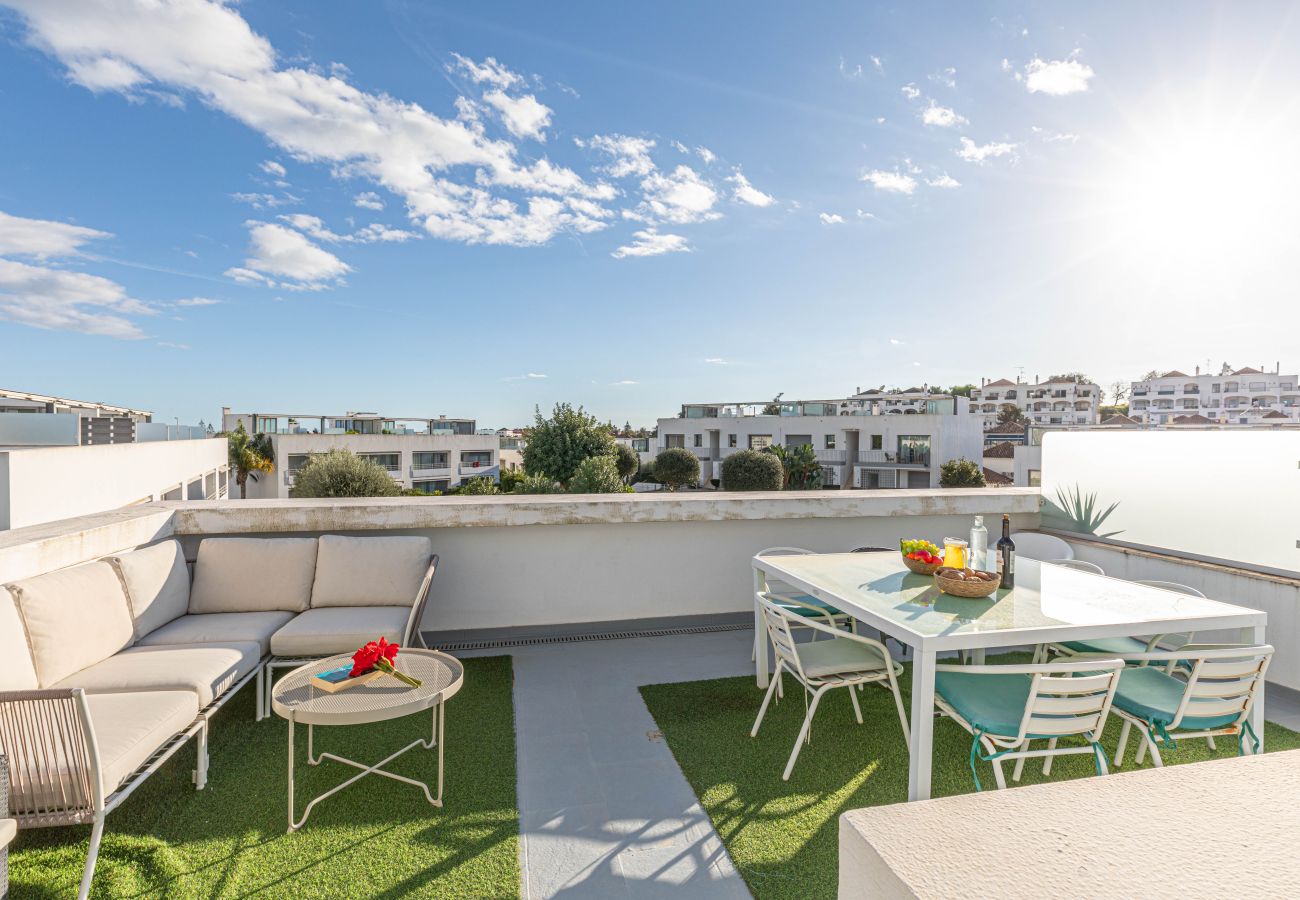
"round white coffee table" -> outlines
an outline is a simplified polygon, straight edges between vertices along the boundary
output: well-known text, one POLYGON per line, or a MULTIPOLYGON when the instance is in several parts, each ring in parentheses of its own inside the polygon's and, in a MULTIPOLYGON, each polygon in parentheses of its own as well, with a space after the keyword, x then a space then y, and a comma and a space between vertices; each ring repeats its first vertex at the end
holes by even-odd
POLYGON ((445 715, 445 702, 463 686, 464 667, 457 659, 441 652, 403 648, 396 658, 396 669, 422 681, 420 688, 412 688, 390 675, 381 675, 370 682, 331 694, 312 685, 311 677, 351 661, 351 654, 332 656, 297 668, 276 683, 272 693, 272 711, 288 721, 288 832, 302 828, 315 804, 373 773, 421 787, 429 803, 438 808, 442 806, 445 715), (418 739, 371 766, 327 752, 313 757, 313 727, 376 723, 432 709, 431 739, 418 739), (307 724, 307 761, 314 766, 326 758, 363 770, 351 778, 310 801, 297 822, 294 817, 294 725, 307 724), (426 783, 385 771, 382 767, 415 747, 430 749, 437 745, 437 790, 434 796, 426 783))

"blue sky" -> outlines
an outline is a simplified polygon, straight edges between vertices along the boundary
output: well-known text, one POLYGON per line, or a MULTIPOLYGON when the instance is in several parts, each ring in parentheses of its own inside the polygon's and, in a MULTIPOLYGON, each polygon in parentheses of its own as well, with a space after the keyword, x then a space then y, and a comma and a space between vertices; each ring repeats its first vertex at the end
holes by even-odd
POLYGON ((476 416, 483 425, 525 424, 534 405, 573 400, 605 418, 648 424, 687 401, 840 396, 858 386, 935 384, 1082 369, 1104 384, 1160 367, 1300 365, 1295 279, 1300 24, 1296 3, 901 4, 603 3, 79 2, 0 2, 0 385, 148 407, 183 421, 212 420, 222 407, 476 416))

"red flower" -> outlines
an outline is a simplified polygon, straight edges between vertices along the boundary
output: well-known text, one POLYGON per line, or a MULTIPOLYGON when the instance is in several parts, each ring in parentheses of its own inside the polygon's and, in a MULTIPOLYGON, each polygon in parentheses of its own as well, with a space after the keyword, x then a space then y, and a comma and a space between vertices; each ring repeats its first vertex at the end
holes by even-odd
POLYGON ((398 644, 391 644, 387 642, 385 638, 381 636, 376 646, 379 655, 391 663, 395 658, 400 648, 398 644))
POLYGON ((404 673, 397 671, 393 663, 400 649, 398 644, 388 642, 382 635, 377 642, 372 641, 357 650, 352 657, 354 664, 349 677, 356 677, 377 668, 381 671, 391 675, 412 687, 419 687, 422 682, 404 673))
POLYGON ((356 677, 371 670, 382 655, 378 644, 372 641, 357 650, 352 657, 354 665, 349 677, 356 677))

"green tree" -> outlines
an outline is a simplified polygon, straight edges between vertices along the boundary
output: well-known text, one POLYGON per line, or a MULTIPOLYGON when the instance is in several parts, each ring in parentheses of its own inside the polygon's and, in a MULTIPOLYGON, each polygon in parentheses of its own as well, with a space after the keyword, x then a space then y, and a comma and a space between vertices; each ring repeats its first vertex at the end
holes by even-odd
POLYGON ((546 475, 566 486, 581 462, 591 457, 612 455, 615 441, 608 427, 600 424, 595 417, 587 414, 581 406, 575 408, 567 403, 556 403, 551 418, 544 418, 538 409, 535 413, 535 423, 523 452, 524 470, 531 475, 546 475))
POLYGON ((1004 403, 999 406, 997 416, 997 424, 1000 426, 1009 426, 1022 425, 1025 420, 1023 412, 1017 405, 1010 403, 1004 403))
POLYGON ((625 482, 640 469, 640 457, 628 444, 616 444, 614 460, 618 474, 625 482))
POLYGON ((305 466, 297 472, 290 495, 296 498, 360 497, 399 496, 400 488, 383 467, 370 460, 359 457, 347 450, 335 449, 323 454, 312 454, 305 466))
POLYGON ((779 416, 781 412, 780 402, 784 392, 777 394, 771 403, 765 405, 762 411, 763 415, 779 416))
POLYGON ((783 485, 785 489, 802 490, 812 490, 821 488, 824 473, 811 444, 804 444, 793 447, 787 447, 779 445, 771 445, 762 451, 776 456, 780 460, 783 470, 783 485))
POLYGON ((499 480, 498 484, 502 493, 512 493, 517 485, 523 482, 526 477, 525 473, 521 469, 515 468, 507 468, 503 467, 500 471, 499 480))
POLYGON ((1099 407, 1099 416, 1102 421, 1108 418, 1118 415, 1123 415, 1127 416, 1129 408, 1128 404, 1123 404, 1103 405, 1099 407))
POLYGON ((562 485, 547 476, 541 475, 526 475, 521 481, 514 485, 511 493, 515 495, 547 494, 565 493, 562 485))
POLYGON ((274 449, 270 436, 260 433, 251 436, 246 430, 242 420, 238 420, 236 430, 227 433, 229 466, 235 473, 241 499, 247 499, 246 484, 248 480, 259 481, 261 475, 272 473, 274 466, 274 449))
POLYGON ((977 388, 975 384, 964 384, 962 385, 954 385, 948 388, 948 393, 954 396, 970 397, 972 391, 977 388))
POLYGON ((958 458, 942 463, 941 468, 940 486, 948 488, 959 487, 982 487, 986 486, 983 470, 980 464, 965 458, 958 458))
POLYGON ((721 468, 721 486, 724 491, 773 491, 782 489, 784 482, 785 472, 780 460, 775 454, 751 449, 744 449, 732 454, 723 461, 721 468))
POLYGON ((475 477, 463 482, 460 486, 459 495, 493 495, 502 493, 496 483, 489 477, 475 477))
POLYGON ((568 485, 568 492, 576 494, 589 494, 622 493, 628 489, 619 473, 614 460, 611 456, 588 457, 580 463, 568 485))
POLYGON ((655 458, 653 464, 654 478, 673 492, 683 485, 693 485, 698 483, 700 470, 698 457, 684 448, 669 448, 660 452, 655 458))

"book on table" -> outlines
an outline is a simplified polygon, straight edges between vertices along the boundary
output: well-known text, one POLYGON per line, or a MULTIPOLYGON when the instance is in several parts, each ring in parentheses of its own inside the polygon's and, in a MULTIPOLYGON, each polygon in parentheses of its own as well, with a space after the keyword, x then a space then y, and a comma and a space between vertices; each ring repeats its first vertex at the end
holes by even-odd
POLYGON ((335 668, 311 676, 310 681, 313 686, 328 693, 334 693, 370 682, 384 673, 376 669, 370 671, 354 677, 351 676, 352 664, 347 663, 335 668))

